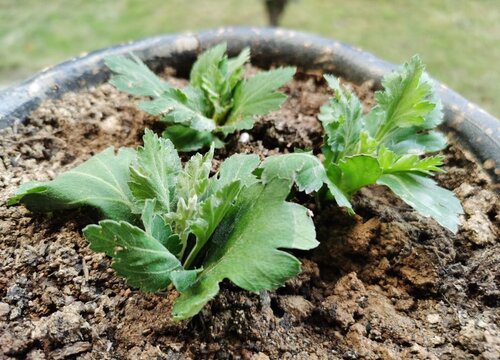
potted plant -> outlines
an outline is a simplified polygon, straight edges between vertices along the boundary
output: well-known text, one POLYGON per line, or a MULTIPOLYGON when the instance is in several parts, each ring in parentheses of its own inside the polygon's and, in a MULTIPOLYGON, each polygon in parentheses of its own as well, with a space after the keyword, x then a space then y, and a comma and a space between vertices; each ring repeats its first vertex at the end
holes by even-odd
MULTIPOLYGON (((91 211, 57 211, 50 217, 31 214, 22 207, 2 207, 4 277, 0 312, 3 322, 2 351, 9 356, 64 358, 68 356, 94 357, 289 358, 402 358, 495 356, 495 308, 499 305, 493 276, 498 269, 496 248, 498 204, 492 184, 498 153, 496 120, 437 83, 446 113, 451 145, 442 152, 447 172, 436 176, 439 184, 454 191, 465 209, 459 230, 454 223, 440 222, 458 233, 454 233, 414 211, 383 186, 354 187, 347 165, 351 158, 365 162, 365 153, 332 154, 330 150, 339 148, 337 111, 348 108, 354 92, 361 100, 357 114, 372 107, 381 76, 393 68, 367 54, 325 39, 281 29, 227 29, 196 34, 160 37, 101 51, 55 68, 1 94, 3 120, 6 127, 1 137, 4 168, 2 198, 5 202, 23 180, 50 180, 72 168, 67 174, 86 173, 95 180, 83 182, 67 176, 53 197, 37 198, 38 207, 71 207, 76 203, 63 193, 71 186, 71 193, 98 189, 102 171, 107 171, 122 191, 119 169, 131 151, 96 153, 110 146, 140 146, 129 174, 138 187, 129 189, 138 201, 155 176, 145 165, 156 155, 175 165, 179 184, 188 184, 195 171, 214 192, 199 195, 216 203, 218 191, 239 193, 242 182, 250 182, 253 190, 231 198, 237 211, 205 236, 213 245, 232 243, 227 233, 241 240, 254 238, 261 242, 216 276, 221 292, 207 305, 188 295, 188 313, 174 312, 178 318, 196 317, 179 323, 170 319, 173 302, 186 304, 186 296, 155 285, 161 268, 152 269, 153 278, 134 277, 135 268, 127 268, 130 288, 109 267, 110 259, 89 249, 81 232, 86 225, 85 235, 93 248, 115 258, 116 270, 124 275, 124 265, 134 262, 142 267, 144 259, 130 256, 130 244, 110 241, 122 236, 165 236, 165 246, 179 246, 180 265, 171 257, 169 281, 182 293, 189 290, 190 282, 214 263, 197 262, 197 255, 183 254, 184 246, 206 252, 209 260, 221 252, 197 246, 208 224, 200 224, 195 243, 175 242, 181 237, 179 209, 189 209, 188 201, 163 216, 172 226, 168 235, 154 211, 167 201, 142 197, 141 212, 131 207, 125 215, 122 207, 77 201, 128 223, 109 220, 97 226, 98 214, 91 211), (172 124, 172 103, 141 107, 151 114, 136 108, 137 100, 105 83, 110 75, 102 60, 109 55, 135 53, 180 89, 199 51, 225 42, 233 55, 250 46, 253 66, 297 65, 300 73, 282 89, 289 97, 280 110, 261 116, 254 126, 239 127, 239 134, 224 136, 225 146, 191 158, 177 157, 171 143, 147 131, 141 141, 146 126, 159 131, 158 114, 172 124), (341 89, 332 77, 327 79, 335 91, 329 107, 324 108, 317 120, 320 109, 332 95, 321 75, 330 72, 350 83, 350 91, 341 89), (258 286, 260 282, 274 282, 282 269, 280 280, 291 278, 276 291, 244 292, 223 279, 228 278, 243 288, 256 291, 277 286, 258 286), (273 259, 266 256, 283 248, 293 248, 303 265, 300 275, 291 255, 273 259), (234 184, 224 180, 248 164, 251 170, 234 184), (482 141, 466 129, 472 125, 483 127, 482 141), (311 195, 312 190, 320 190, 324 181, 331 186, 326 194, 311 195), (291 198, 286 199, 293 181, 298 185, 291 198), (312 153, 293 153, 293 148, 310 149, 312 153), (283 158, 294 159, 291 166, 282 167, 283 158), (322 142, 334 145, 320 154, 322 142), (324 199, 332 195, 343 208, 324 199), (275 235, 292 243, 274 242, 275 235), (315 238, 321 243, 315 251, 303 251, 317 245, 315 238), (157 291, 149 295, 134 287, 157 291), (212 170, 209 157, 217 159, 212 170), (464 140, 475 146, 471 152, 464 140), (112 170, 98 169, 104 163, 112 170), (287 258, 293 271, 282 262, 287 258)), ((40 188, 30 185, 28 193, 18 192, 18 202, 33 197, 40 188)), ((382 166, 385 155, 377 151, 370 155, 382 166)), ((370 167, 365 163, 356 173, 366 176, 370 167)), ((166 193, 179 198, 182 186, 166 193)), ((387 178, 380 180, 401 196, 387 178)), ((231 123, 227 118, 215 124, 221 127, 231 123)), ((358 183, 365 186, 380 178, 358 183)), ((249 79, 256 68, 247 68, 249 79)), ((421 193, 412 204, 427 194, 421 193)), ((175 142, 171 132, 165 135, 175 142)), ((457 213, 458 209, 441 209, 457 213)))

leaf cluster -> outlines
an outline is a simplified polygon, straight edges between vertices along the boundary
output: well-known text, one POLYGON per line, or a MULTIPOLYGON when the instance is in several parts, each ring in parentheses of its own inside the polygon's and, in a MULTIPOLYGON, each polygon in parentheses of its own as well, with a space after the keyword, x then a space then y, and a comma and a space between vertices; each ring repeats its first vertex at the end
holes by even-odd
POLYGON ((129 58, 122 56, 111 56, 104 61, 114 74, 109 82, 119 90, 137 96, 144 96, 151 99, 140 102, 139 107, 150 114, 158 116, 167 126, 163 136, 171 140, 179 151, 194 151, 212 144, 216 147, 222 147, 225 136, 239 130, 252 129, 256 115, 262 115, 278 109, 287 97, 276 90, 291 79, 295 73, 295 68, 289 67, 279 68, 259 73, 247 79, 244 78, 244 66, 250 60, 250 50, 246 47, 236 58, 229 58, 227 54, 227 46, 223 43, 208 49, 198 57, 190 72, 189 85, 183 88, 174 88, 156 75, 136 56, 131 54, 129 58))
POLYGON ((442 157, 437 155, 423 157, 427 154, 443 149, 446 145, 446 140, 442 134, 434 129, 442 122, 441 104, 434 92, 431 80, 425 72, 425 67, 419 58, 415 56, 397 71, 385 77, 382 82, 384 89, 375 93, 376 104, 368 114, 364 115, 360 101, 353 93, 341 87, 338 80, 334 76, 324 75, 327 83, 335 93, 328 104, 322 107, 319 117, 325 130, 323 151, 329 189, 339 204, 353 210, 349 198, 362 187, 373 184, 380 184, 388 187, 403 200, 424 216, 430 216, 442 225, 455 233, 458 228, 458 214, 462 213, 461 205, 452 192, 438 186, 429 176, 441 171, 442 157))
POLYGON ((146 291, 158 291, 172 285, 181 293, 173 309, 174 318, 183 319, 193 316, 218 292, 220 281, 227 279, 247 290, 275 289, 300 271, 300 261, 281 249, 310 249, 317 246, 314 227, 306 207, 285 201, 294 182, 308 192, 319 189, 323 182, 316 180, 316 171, 322 171, 322 164, 311 154, 293 154, 269 157, 262 164, 257 155, 236 154, 225 160, 211 177, 213 147, 205 155, 195 154, 182 166, 179 156, 170 140, 159 137, 147 129, 143 139, 144 145, 136 150, 122 149, 116 153, 110 148, 94 156, 84 163, 49 182, 24 184, 10 200, 10 204, 23 203, 31 210, 46 212, 71 208, 90 207, 98 209, 105 219, 94 225, 87 226, 83 232, 93 250, 105 253, 113 259, 112 267, 132 285, 146 291))

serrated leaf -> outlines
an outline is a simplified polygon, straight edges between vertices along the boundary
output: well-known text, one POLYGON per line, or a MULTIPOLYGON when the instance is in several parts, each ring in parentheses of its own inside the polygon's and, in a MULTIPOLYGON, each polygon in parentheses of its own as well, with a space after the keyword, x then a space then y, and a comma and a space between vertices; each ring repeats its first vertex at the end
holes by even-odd
POLYGON ((261 179, 266 183, 275 178, 286 179, 296 183, 300 191, 308 193, 319 190, 322 187, 326 177, 325 169, 319 159, 310 153, 304 152, 281 155, 276 155, 268 157, 264 160, 260 166, 262 170, 261 179))
POLYGON ((241 288, 251 291, 258 291, 264 289, 273 289, 281 285, 289 278, 299 273, 301 264, 295 257, 279 249, 300 249, 305 250, 313 248, 318 244, 315 238, 314 226, 305 207, 285 201, 291 186, 290 181, 277 179, 266 185, 257 183, 241 192, 237 204, 221 223, 211 239, 203 270, 193 284, 177 299, 173 309, 174 319, 185 319, 194 315, 219 291, 219 282, 227 278, 241 288))
POLYGON ((191 69, 190 76, 190 85, 202 88, 203 78, 206 70, 211 66, 217 66, 219 62, 223 59, 227 49, 226 43, 221 43, 205 51, 200 55, 198 57, 191 69))
POLYGON ((398 173, 396 174, 388 174, 381 176, 376 183, 387 186, 398 196, 404 201, 424 216, 431 217, 444 227, 456 234, 459 222, 458 215, 464 212, 458 200, 451 191, 441 188, 431 179, 416 174, 404 173, 398 173))
POLYGON ((338 159, 344 156, 354 155, 357 150, 363 127, 362 109, 360 101, 355 95, 348 91, 341 88, 338 79, 330 75, 325 75, 324 77, 330 87, 335 93, 334 97, 330 99, 329 104, 321 107, 321 111, 318 119, 322 122, 326 136, 326 144, 330 147, 334 159, 338 159))
POLYGON ((170 85, 161 79, 155 74, 134 54, 129 54, 129 58, 122 56, 108 56, 104 61, 108 68, 109 68, 115 73, 111 78, 109 82, 119 90, 137 96, 146 96, 157 97, 163 94, 163 93, 171 90, 170 85))
POLYGON ((130 179, 129 186, 135 198, 143 205, 145 200, 150 199, 156 199, 156 203, 159 211, 168 212, 171 207, 171 201, 173 198, 176 185, 177 177, 181 169, 181 164, 180 159, 173 145, 169 140, 160 138, 150 130, 146 129, 143 139, 144 145, 137 150, 137 158, 130 168, 130 179))
POLYGON ((23 184, 9 201, 9 205, 21 203, 33 212, 47 212, 84 207, 92 207, 98 210, 104 218, 120 220, 124 219, 133 223, 136 219, 133 198, 127 184, 129 180, 129 166, 136 157, 136 151, 129 149, 120 149, 116 155, 114 149, 110 147, 73 169, 60 175, 54 180, 47 182, 32 182, 23 184))
POLYGON ((117 271, 118 275, 125 277, 129 285, 139 288, 144 291, 152 292, 164 289, 170 284, 172 271, 182 271, 183 267, 178 259, 172 254, 158 241, 141 229, 126 222, 120 221, 105 220, 96 225, 89 225, 83 231, 85 238, 89 241, 91 249, 97 252, 102 252, 113 258, 112 267, 117 271))
POLYGON ((198 153, 192 156, 186 163, 182 172, 179 174, 176 191, 178 198, 182 198, 187 201, 189 199, 195 196, 200 199, 208 188, 210 182, 209 177, 212 165, 214 150, 212 147, 204 156, 198 153))
POLYGON ((286 99, 286 95, 276 92, 277 89, 292 79, 295 72, 295 68, 289 67, 279 68, 259 73, 247 80, 239 84, 234 93, 234 104, 230 114, 225 125, 230 125, 239 121, 247 116, 260 115, 278 109, 286 99))
POLYGON ((198 131, 182 125, 170 125, 162 134, 162 136, 170 140, 178 151, 185 152, 190 152, 209 147, 212 145, 216 148, 221 148, 225 145, 221 140, 211 133, 204 131, 198 131))
POLYGON ((398 155, 392 151, 383 147, 382 148, 379 153, 378 160, 381 168, 384 173, 409 172, 419 173, 427 175, 430 175, 434 172, 440 172, 444 171, 439 167, 443 164, 443 160, 441 156, 434 156, 421 159, 419 156, 410 154, 402 155, 398 155))
POLYGON ((373 137, 380 141, 384 141, 396 129, 415 126, 423 126, 426 121, 426 117, 436 108, 436 104, 432 100, 433 86, 423 75, 426 69, 418 56, 414 56, 409 62, 404 64, 400 71, 395 72, 384 77, 382 83, 384 90, 375 93, 377 104, 372 110, 367 118, 368 129, 373 137))

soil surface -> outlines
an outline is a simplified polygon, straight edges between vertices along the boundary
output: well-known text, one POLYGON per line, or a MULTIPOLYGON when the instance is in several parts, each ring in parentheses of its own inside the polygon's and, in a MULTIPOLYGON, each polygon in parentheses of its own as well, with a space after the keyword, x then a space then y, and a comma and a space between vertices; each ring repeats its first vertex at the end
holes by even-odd
MULTIPOLYGON (((120 93, 107 84, 84 93, 66 95, 60 100, 46 102, 22 123, 0 131, 0 359, 419 359, 496 359, 500 358, 499 307, 500 250, 499 245, 499 201, 487 177, 469 155, 451 139, 451 145, 444 153, 447 172, 436 177, 441 185, 454 191, 466 209, 458 235, 454 235, 434 222, 417 214, 384 187, 375 186, 364 189, 355 196, 354 203, 357 215, 352 217, 332 203, 318 209, 308 195, 296 194, 296 200, 313 210, 320 245, 315 251, 295 253, 303 262, 302 273, 278 290, 251 294, 227 282, 222 285, 221 293, 190 321, 174 322, 169 319, 176 292, 145 294, 127 287, 123 279, 116 277, 107 257, 90 251, 80 231, 85 225, 96 221, 92 213, 76 211, 45 215, 32 214, 22 207, 6 207, 5 202, 20 183, 30 180, 48 180, 77 165, 108 146, 139 146, 144 126, 159 129, 156 120, 135 108, 136 99, 120 93)), ((235 152, 255 152, 261 156, 292 151, 294 147, 320 150, 322 129, 315 116, 329 94, 321 80, 312 76, 300 75, 283 89, 290 97, 281 110, 260 118, 252 131, 230 137, 227 148, 216 155, 219 160, 235 152)), ((367 108, 373 103, 371 84, 354 87, 367 108)), ((185 83, 167 74, 168 80, 185 83)))

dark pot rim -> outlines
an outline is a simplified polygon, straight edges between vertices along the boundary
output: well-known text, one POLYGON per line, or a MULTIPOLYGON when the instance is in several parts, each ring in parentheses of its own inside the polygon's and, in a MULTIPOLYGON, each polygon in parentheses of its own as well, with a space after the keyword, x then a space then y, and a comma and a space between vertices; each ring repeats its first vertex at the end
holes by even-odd
MULTIPOLYGON (((334 40, 307 33, 279 28, 230 27, 191 33, 169 34, 147 38, 98 50, 72 59, 38 73, 18 85, 10 87, 0 92, 0 128, 6 127, 17 121, 21 122, 45 99, 58 97, 67 92, 83 90, 106 81, 109 77, 109 70, 103 65, 103 58, 112 54, 123 54, 134 52, 156 70, 166 65, 174 67, 182 74, 186 74, 198 53, 219 42, 227 42, 230 53, 234 54, 246 46, 250 46, 252 50, 252 63, 265 67, 274 64, 283 64, 294 65, 303 69, 334 73, 356 83, 373 80, 376 87, 380 87, 380 81, 383 75, 395 69, 395 65, 380 59, 369 53, 334 40)), ((500 178, 500 121, 475 104, 469 101, 443 84, 435 81, 437 91, 442 100, 445 114, 444 128, 456 134, 461 143, 467 146, 496 183, 500 178)))

